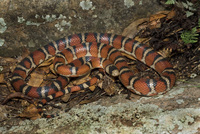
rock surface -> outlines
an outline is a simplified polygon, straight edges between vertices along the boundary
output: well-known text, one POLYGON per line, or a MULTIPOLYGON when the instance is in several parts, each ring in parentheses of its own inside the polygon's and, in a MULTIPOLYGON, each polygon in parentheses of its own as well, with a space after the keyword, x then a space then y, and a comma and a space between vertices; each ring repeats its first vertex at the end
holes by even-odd
POLYGON ((158 4, 156 0, 147 1, 147 0, 104 0, 61 0, 63 1, 57 0, 52 1, 46 0, 40 0, 42 1, 34 0, 17 0, 13 1, 9 0, 1 0, 0 7, 0 56, 9 57, 18 56, 23 53, 24 48, 27 48, 32 51, 40 47, 45 45, 53 40, 56 40, 61 38, 72 33, 89 32, 104 32, 112 33, 121 34, 124 28, 128 26, 131 22, 140 18, 146 17, 158 11, 163 10, 163 7, 158 4))

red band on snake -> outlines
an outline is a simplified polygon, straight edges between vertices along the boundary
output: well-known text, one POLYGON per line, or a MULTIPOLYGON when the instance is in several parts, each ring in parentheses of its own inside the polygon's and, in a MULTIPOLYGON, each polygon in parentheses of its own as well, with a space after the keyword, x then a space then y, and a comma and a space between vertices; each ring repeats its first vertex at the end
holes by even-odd
MULTIPOLYGON (((106 61, 110 63, 105 63, 105 65, 100 66, 100 63, 93 66, 93 67, 102 67, 106 69, 106 66, 111 65, 112 68, 117 68, 119 72, 119 78, 121 82, 126 88, 135 93, 139 95, 151 96, 164 93, 172 88, 175 83, 175 72, 171 64, 165 59, 151 48, 143 44, 132 39, 127 38, 119 35, 99 33, 85 33, 79 34, 72 35, 50 43, 39 49, 35 51, 21 61, 14 70, 11 83, 16 91, 19 91, 31 97, 40 98, 42 97, 45 98, 50 95, 56 93, 64 88, 68 84, 69 80, 64 73, 61 68, 66 68, 66 65, 62 66, 60 65, 68 63, 71 65, 68 67, 69 71, 67 74, 71 73, 71 75, 78 76, 84 74, 83 67, 77 67, 74 70, 71 63, 75 60, 79 61, 84 59, 80 57, 86 56, 97 57, 99 61, 103 63, 106 61), (30 73, 35 68, 44 61, 54 56, 57 55, 54 62, 55 66, 55 70, 61 73, 55 81, 50 84, 43 87, 33 87, 28 85, 25 81, 26 78, 30 73), (145 64, 157 71, 160 77, 155 79, 148 79, 136 77, 130 69, 126 61, 121 54, 120 51, 124 52, 134 57, 145 64), (78 44, 80 49, 76 49, 78 44), (94 42, 88 44, 85 42, 94 42)), ((90 83, 85 83, 78 87, 74 90, 69 89, 67 92, 77 91, 78 90, 85 86, 86 87, 90 85, 90 83)), ((99 76, 95 77, 93 83, 99 79, 99 76)), ((109 73, 111 69, 108 67, 106 72, 109 73)), ((85 66, 86 63, 82 64, 79 65, 85 66)), ((76 67, 80 63, 76 63, 76 67)), ((88 65, 89 69, 92 66, 88 65)), ((89 63, 93 65, 93 62, 89 63)), ((87 72, 88 70, 84 71, 87 72)))

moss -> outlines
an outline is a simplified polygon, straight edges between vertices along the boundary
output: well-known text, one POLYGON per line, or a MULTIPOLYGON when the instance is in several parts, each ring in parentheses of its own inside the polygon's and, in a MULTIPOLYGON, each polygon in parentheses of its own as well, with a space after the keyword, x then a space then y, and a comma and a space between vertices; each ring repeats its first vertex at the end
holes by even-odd
POLYGON ((0 46, 4 46, 3 45, 5 41, 5 40, 0 38, 0 46))
POLYGON ((0 18, 0 33, 4 33, 6 31, 7 27, 5 22, 3 18, 0 18))
POLYGON ((124 0, 124 5, 129 8, 130 7, 131 7, 135 5, 133 0, 124 0))
MULTIPOLYGON (((44 119, 40 119, 33 121, 26 120, 26 121, 20 123, 20 126, 15 126, 4 132, 12 132, 31 131, 34 129, 34 126, 38 126, 36 133, 52 133, 61 131, 66 133, 70 131, 78 134, 93 133, 127 133, 125 134, 134 133, 155 133, 153 132, 162 133, 172 133, 177 126, 179 132, 198 132, 199 122, 195 122, 196 119, 199 118, 200 109, 191 108, 179 109, 172 111, 164 111, 156 105, 150 104, 141 104, 134 102, 129 101, 125 103, 119 103, 114 105, 108 106, 104 106, 93 104, 84 105, 79 108, 74 108, 67 113, 64 113, 54 119, 50 119, 48 120, 44 119)), ((5 128, 0 128, 1 130, 5 130, 5 128)))
POLYGON ((82 1, 80 2, 80 6, 81 6, 83 10, 87 10, 92 9, 92 2, 89 0, 85 0, 87 1, 82 1))

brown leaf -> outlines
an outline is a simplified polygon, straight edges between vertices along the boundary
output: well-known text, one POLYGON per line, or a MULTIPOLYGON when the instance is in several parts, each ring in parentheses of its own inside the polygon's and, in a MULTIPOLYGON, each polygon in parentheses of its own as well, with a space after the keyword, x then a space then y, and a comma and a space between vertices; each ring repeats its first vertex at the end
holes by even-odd
POLYGON ((118 88, 114 82, 114 80, 113 80, 109 77, 106 75, 104 76, 104 80, 102 86, 102 87, 107 94, 111 96, 112 95, 116 94, 117 93, 119 88, 118 88))
POLYGON ((160 28, 161 27, 161 23, 160 19, 167 17, 167 14, 171 11, 160 11, 155 14, 150 16, 149 21, 149 28, 151 29, 160 28))
POLYGON ((94 91, 96 87, 96 86, 97 85, 93 85, 88 88, 92 91, 94 91))
POLYGON ((169 20, 173 18, 173 16, 174 18, 176 14, 175 10, 171 10, 167 15, 167 19, 169 20))
POLYGON ((4 74, 0 74, 0 83, 5 83, 4 76, 4 74))
POLYGON ((53 74, 56 74, 56 72, 54 68, 54 65, 52 63, 49 67, 49 68, 53 74))
POLYGON ((172 51, 172 49, 168 48, 170 49, 165 48, 165 49, 159 51, 158 53, 165 58, 170 57, 170 55, 172 51))
POLYGON ((32 74, 31 72, 31 77, 29 81, 28 80, 28 85, 38 87, 42 84, 44 76, 44 73, 36 71, 35 70, 32 74))
POLYGON ((73 85, 77 85, 87 82, 91 77, 90 78, 90 73, 85 76, 80 78, 79 78, 72 82, 73 85))
POLYGON ((62 101, 67 102, 69 100, 72 93, 67 93, 69 94, 65 94, 62 98, 61 97, 62 101))
POLYGON ((97 99, 92 98, 88 100, 82 100, 79 104, 81 105, 90 103, 96 101, 97 99))
POLYGON ((133 22, 127 27, 125 28, 122 34, 124 36, 131 38, 135 37, 135 36, 139 30, 144 29, 145 29, 147 25, 147 21, 150 19, 146 18, 143 18, 138 20, 137 20, 133 22))
POLYGON ((34 104, 30 104, 29 107, 28 107, 20 114, 17 116, 24 118, 28 118, 32 120, 34 120, 40 118, 41 118, 41 116, 38 112, 38 110, 34 104))
POLYGON ((130 65, 130 70, 135 74, 139 73, 139 70, 138 70, 136 65, 130 65))
POLYGON ((128 57, 129 59, 136 60, 136 58, 130 55, 123 52, 121 52, 122 55, 128 57))
POLYGON ((5 65, 13 63, 16 63, 17 61, 17 60, 13 58, 1 57, 0 58, 0 65, 5 65))
POLYGON ((53 57, 49 59, 40 64, 38 67, 50 66, 52 63, 55 57, 53 57))
POLYGON ((167 15, 170 11, 160 11, 155 14, 150 16, 149 20, 150 22, 156 20, 166 17, 167 15))
POLYGON ((0 61, 1 73, 10 72, 11 71, 12 72, 16 66, 16 63, 19 61, 17 59, 11 58, 6 58, 0 57, 0 61))

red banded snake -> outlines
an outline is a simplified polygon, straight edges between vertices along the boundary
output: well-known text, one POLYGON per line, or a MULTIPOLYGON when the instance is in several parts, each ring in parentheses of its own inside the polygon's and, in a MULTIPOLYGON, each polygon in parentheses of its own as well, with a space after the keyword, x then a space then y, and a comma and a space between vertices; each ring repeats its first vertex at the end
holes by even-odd
POLYGON ((38 49, 33 52, 19 63, 13 72, 11 83, 16 91, 21 92, 31 97, 38 98, 44 98, 41 103, 43 104, 50 100, 54 98, 70 92, 77 91, 81 89, 86 88, 94 84, 101 78, 103 74, 101 69, 99 76, 97 75, 87 82, 80 85, 63 90, 65 86, 69 83, 69 78, 65 76, 75 77, 87 73, 92 68, 104 68, 107 73, 111 73, 111 75, 116 75, 111 72, 119 73, 119 78, 122 84, 128 89, 134 93, 145 96, 151 96, 164 93, 172 88, 175 83, 175 72, 172 65, 164 58, 156 52, 151 48, 133 39, 127 38, 120 35, 109 34, 103 33, 84 33, 80 34, 71 35, 56 41, 54 41, 38 49), (44 61, 54 56, 56 55, 54 62, 55 70, 60 74, 57 79, 50 84, 42 87, 33 87, 28 85, 25 81, 26 78, 30 73, 33 70, 40 64, 44 61), (128 64, 121 54, 121 52, 125 52, 125 53, 134 57, 148 66, 154 69, 158 73, 160 77, 155 79, 140 78, 135 76, 133 72, 129 68, 128 64), (66 73, 63 69, 67 69, 66 73), (64 65, 68 63, 68 65, 64 65))

